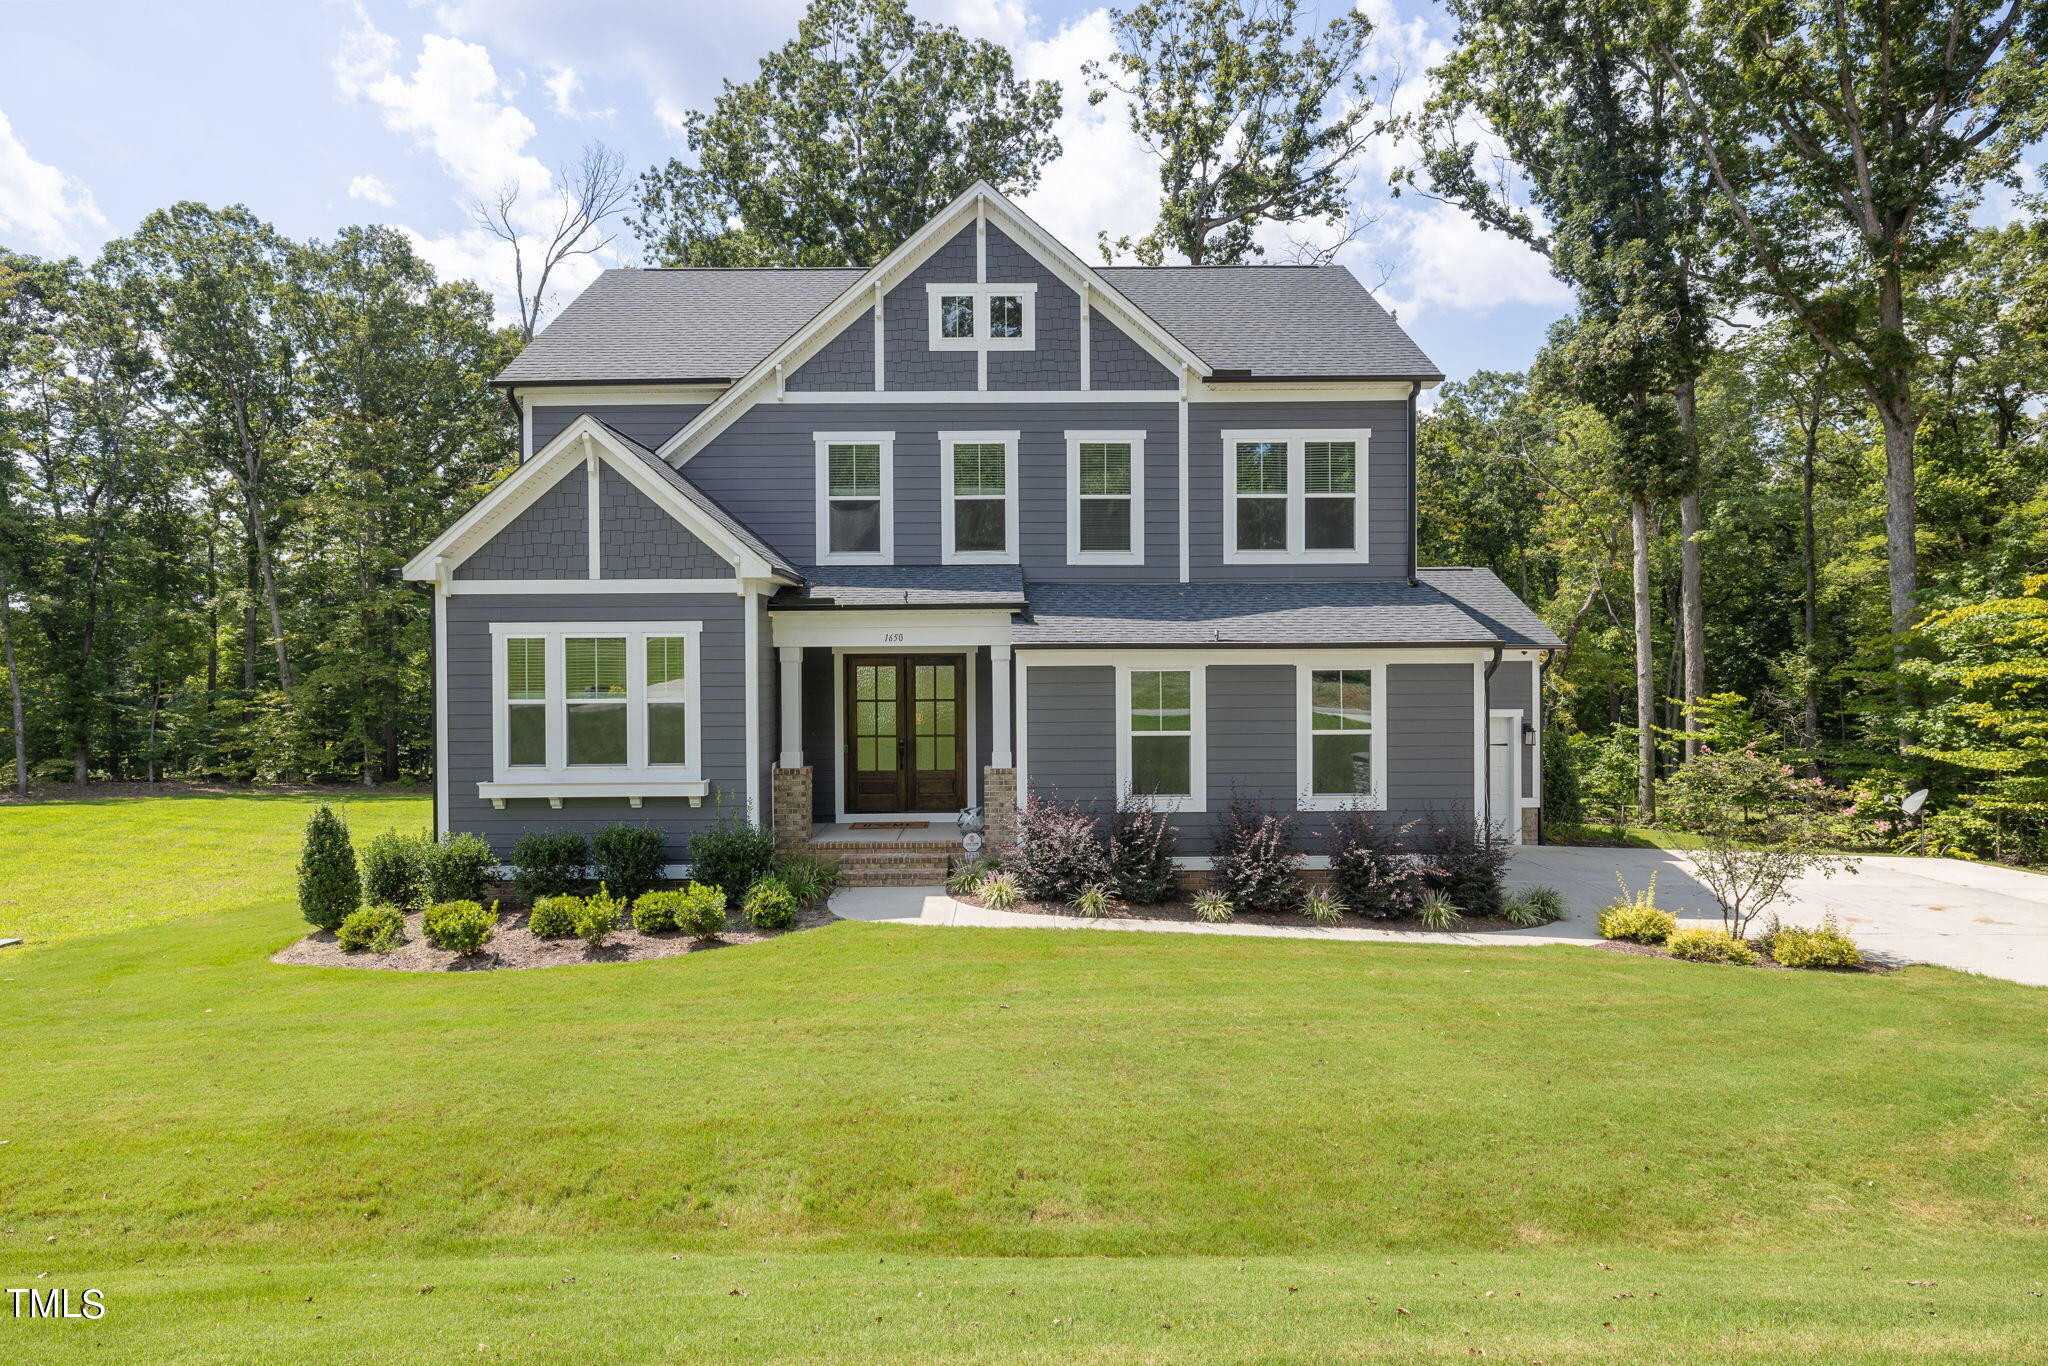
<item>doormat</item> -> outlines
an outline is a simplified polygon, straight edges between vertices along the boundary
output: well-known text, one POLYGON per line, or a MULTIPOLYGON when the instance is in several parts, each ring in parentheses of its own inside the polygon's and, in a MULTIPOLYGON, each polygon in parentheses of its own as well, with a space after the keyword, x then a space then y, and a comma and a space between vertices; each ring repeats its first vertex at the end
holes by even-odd
POLYGON ((902 821, 898 822, 852 822, 849 828, 853 830, 905 830, 916 829, 920 830, 929 828, 930 823, 925 821, 902 821))

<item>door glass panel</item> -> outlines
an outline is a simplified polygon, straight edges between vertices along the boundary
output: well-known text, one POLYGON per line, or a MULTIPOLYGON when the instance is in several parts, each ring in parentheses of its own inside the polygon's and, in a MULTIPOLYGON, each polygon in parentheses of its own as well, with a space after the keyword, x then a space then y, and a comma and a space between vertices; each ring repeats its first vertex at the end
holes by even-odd
POLYGON ((898 702, 898 669, 889 665, 855 665, 855 765, 858 770, 869 772, 894 772, 897 768, 898 702))
POLYGON ((913 703, 914 764, 917 769, 926 772, 944 772, 954 770, 957 755, 956 742, 960 720, 957 694, 959 669, 953 664, 920 664, 913 667, 913 703))

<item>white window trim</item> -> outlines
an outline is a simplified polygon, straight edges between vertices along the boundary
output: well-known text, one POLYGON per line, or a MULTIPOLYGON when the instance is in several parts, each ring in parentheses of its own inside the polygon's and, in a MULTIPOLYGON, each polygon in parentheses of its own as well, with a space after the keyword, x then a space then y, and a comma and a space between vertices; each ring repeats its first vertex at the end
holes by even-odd
POLYGON ((1387 794, 1386 665, 1381 661, 1339 656, 1311 656, 1296 664, 1296 699, 1295 716, 1298 811, 1326 811, 1350 809, 1385 810, 1387 794), (1312 710, 1313 672, 1339 670, 1370 673, 1372 694, 1371 731, 1371 794, 1317 794, 1311 790, 1313 775, 1312 710))
POLYGON ((1230 565, 1287 563, 1302 564, 1348 564, 1369 562, 1369 448, 1371 429, 1234 430, 1222 432, 1223 562, 1230 565), (1305 549, 1305 442, 1350 441, 1356 445, 1357 486, 1353 495, 1355 533, 1359 542, 1352 551, 1305 549), (1270 551, 1244 551, 1236 548, 1237 518, 1236 446, 1241 442, 1283 442, 1287 445, 1286 549, 1270 551))
POLYGON ((933 351, 1021 351, 1035 349, 1035 283, 963 283, 959 284, 927 284, 928 346, 933 351), (1023 310, 1022 335, 1014 338, 994 338, 989 335, 989 298, 995 295, 1012 295, 1021 297, 1023 310), (971 296, 974 300, 975 336, 962 338, 944 337, 941 328, 941 296, 971 296))
POLYGON ((493 786, 627 783, 644 780, 659 783, 694 783, 703 779, 701 621, 539 623, 491 622, 493 786), (623 766, 568 764, 565 639, 622 636, 627 639, 627 764, 623 766), (686 638, 685 719, 689 763, 652 764, 647 761, 645 641, 652 636, 686 638), (544 642, 546 765, 510 765, 505 641, 516 638, 538 638, 544 642))
POLYGON ((1067 442, 1066 491, 1067 563, 1071 565, 1142 565, 1145 561, 1145 528, 1144 431, 1070 430, 1065 433, 1067 442), (1126 551, 1085 551, 1081 549, 1080 512, 1080 447, 1085 444, 1104 442, 1127 443, 1131 448, 1131 548, 1126 551))
MULTIPOLYGON (((1020 432, 1012 431, 943 431, 938 433, 942 515, 942 562, 949 565, 1018 564, 1019 509, 1018 486, 1020 474, 1017 455, 1020 432), (957 551, 955 513, 956 495, 952 452, 955 444, 999 444, 1004 447, 1005 491, 1005 551, 957 551)), ((971 497, 968 501, 988 501, 971 497)))
POLYGON ((823 565, 869 564, 888 564, 894 561, 894 503, 893 450, 895 435, 894 431, 814 431, 815 471, 815 529, 816 563, 823 565), (829 505, 831 501, 829 477, 829 447, 838 444, 872 444, 880 446, 880 549, 875 552, 831 552, 830 547, 829 505))
POLYGON ((1178 814, 1199 814, 1207 811, 1208 781, 1206 747, 1206 663, 1182 658, 1121 663, 1114 665, 1117 737, 1116 744, 1116 790, 1119 795, 1154 808, 1178 814), (1173 672, 1187 672, 1190 676, 1190 784, 1194 791, 1186 797, 1134 793, 1132 789, 1131 718, 1130 691, 1132 672, 1173 672))

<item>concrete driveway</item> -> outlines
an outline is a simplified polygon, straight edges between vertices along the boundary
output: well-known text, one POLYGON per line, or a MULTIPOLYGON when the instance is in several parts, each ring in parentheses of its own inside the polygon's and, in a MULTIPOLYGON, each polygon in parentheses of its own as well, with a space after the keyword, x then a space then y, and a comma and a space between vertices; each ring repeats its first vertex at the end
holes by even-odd
MULTIPOLYGON (((2036 985, 2048 985, 2048 876, 1948 859, 1872 856, 1853 860, 1854 872, 1800 879, 1771 911, 1787 923, 1812 925, 1830 911, 1862 948, 1887 962, 1926 962, 2036 985)), ((1657 874, 1658 903, 1688 921, 1719 924, 1718 904, 1696 878, 1685 854, 1673 851, 1542 846, 1519 850, 1507 874, 1510 887, 1549 884, 1564 892, 1574 906, 1571 919, 1539 930, 1510 932, 1553 939, 1598 938, 1594 925, 1598 910, 1618 895, 1617 874, 1638 890, 1657 874)))

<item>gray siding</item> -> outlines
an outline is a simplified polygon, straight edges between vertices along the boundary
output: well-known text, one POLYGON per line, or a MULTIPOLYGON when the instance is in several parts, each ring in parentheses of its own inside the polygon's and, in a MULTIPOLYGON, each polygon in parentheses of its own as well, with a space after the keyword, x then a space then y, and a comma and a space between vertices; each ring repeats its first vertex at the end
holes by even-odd
POLYGON ((1410 486, 1407 462, 1408 423, 1406 402, 1392 400, 1305 403, 1193 403, 1190 410, 1190 515, 1191 577, 1198 579, 1245 580, 1272 579, 1290 580, 1404 577, 1407 572, 1410 486), (1222 431, 1237 430, 1362 427, 1371 429, 1367 466, 1368 540, 1370 563, 1330 565, 1225 565, 1222 558, 1225 530, 1222 431))
POLYGON ((587 474, 580 465, 564 474, 556 483, 459 566, 454 577, 464 580, 585 579, 588 573, 589 511, 587 474))
POLYGON ((974 351, 932 351, 929 347, 927 284, 955 284, 976 282, 977 258, 974 226, 968 225, 922 263, 884 298, 886 384, 889 390, 973 390, 976 386, 978 366, 974 351))
MULTIPOLYGON (((1286 664, 1231 665, 1225 662, 1206 667, 1207 811, 1173 817, 1181 855, 1210 853, 1213 827, 1239 792, 1280 811, 1292 810, 1298 790, 1294 669, 1286 664)), ((1477 719, 1472 664, 1395 664, 1388 666, 1388 819, 1402 821, 1427 816, 1470 818, 1477 719)), ((1109 666, 1032 667, 1028 683, 1028 781, 1034 797, 1093 802, 1105 812, 1115 804, 1116 754, 1114 672, 1109 666)), ((1326 853, 1332 813, 1299 812, 1293 824, 1305 853, 1326 853)))
POLYGON ((1032 254, 991 223, 986 233, 987 282, 1034 284, 1034 347, 1029 350, 991 350, 988 355, 987 387, 992 390, 1037 389, 1073 390, 1079 388, 1079 296, 1032 254))
MULTIPOLYGON (((1540 730, 1542 722, 1538 707, 1532 700, 1532 688, 1537 665, 1530 661, 1503 661, 1495 671, 1489 685, 1489 709, 1520 710, 1525 721, 1540 730)), ((1533 741, 1522 741, 1521 746, 1522 797, 1536 797, 1540 790, 1536 768, 1536 748, 1533 741)))
POLYGON ((730 577, 735 567, 607 464, 601 475, 601 515, 600 568, 605 578, 705 578, 730 577))
POLYGON ((872 391, 875 386, 875 331, 873 318, 871 311, 850 324, 787 377, 786 386, 791 391, 872 391))
POLYGON ((702 410, 704 404, 676 403, 627 405, 613 404, 558 404, 536 405, 532 408, 532 453, 541 449, 580 415, 587 413, 617 428, 636 441, 655 450, 702 410))
POLYGON ((482 834, 504 858, 521 833, 534 829, 575 829, 588 833, 612 822, 646 823, 669 833, 669 861, 683 862, 688 836, 713 822, 723 808, 734 813, 744 810, 744 653, 742 599, 735 595, 606 594, 577 592, 527 595, 457 596, 447 599, 447 751, 443 757, 449 780, 448 828, 482 834), (694 809, 682 798, 648 798, 638 811, 622 799, 567 799, 558 811, 542 799, 513 799, 500 811, 476 794, 476 783, 492 780, 491 622, 590 622, 703 621, 699 661, 705 777, 713 784, 713 796, 694 809))
POLYGON ((908 397, 903 405, 761 404, 747 411, 681 468, 687 477, 784 556, 801 565, 815 560, 815 431, 895 431, 895 559, 904 564, 935 564, 940 558, 939 432, 945 430, 1019 430, 1019 535, 1024 569, 1037 579, 1172 580, 1178 578, 1178 427, 1173 403, 1058 403, 918 404, 908 397), (1068 568, 1066 560, 1066 431, 1070 429, 1142 430, 1146 431, 1146 565, 1068 568))
POLYGON ((1090 309, 1090 388, 1104 390, 1135 389, 1158 390, 1178 388, 1173 374, 1099 311, 1090 309))

